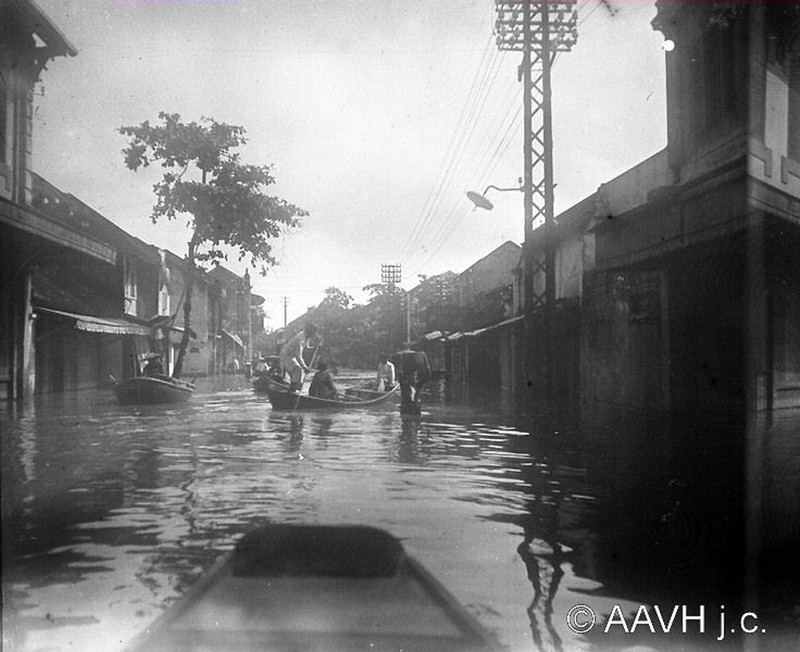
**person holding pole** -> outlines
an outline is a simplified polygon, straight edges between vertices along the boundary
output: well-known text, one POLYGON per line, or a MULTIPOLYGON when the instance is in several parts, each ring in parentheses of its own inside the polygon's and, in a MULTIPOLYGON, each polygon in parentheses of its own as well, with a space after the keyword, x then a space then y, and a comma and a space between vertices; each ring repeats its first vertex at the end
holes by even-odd
POLYGON ((303 355, 305 349, 317 345, 317 327, 312 323, 308 323, 304 329, 292 337, 282 348, 279 357, 283 368, 290 380, 290 390, 299 391, 302 387, 305 376, 309 371, 309 367, 305 362, 303 355))

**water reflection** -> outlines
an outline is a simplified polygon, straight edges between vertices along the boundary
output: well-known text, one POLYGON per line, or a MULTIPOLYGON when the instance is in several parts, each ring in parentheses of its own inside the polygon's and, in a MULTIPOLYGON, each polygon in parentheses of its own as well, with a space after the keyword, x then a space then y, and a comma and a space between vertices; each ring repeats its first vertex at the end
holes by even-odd
MULTIPOLYGON (((592 606, 601 621, 619 604, 632 623, 638 604, 726 605, 731 612, 743 608, 743 440, 732 428, 617 421, 613 427, 544 429, 535 424, 521 430, 498 413, 430 406, 420 418, 401 418, 394 408, 352 413, 277 413, 245 387, 208 388, 183 407, 122 408, 100 396, 74 396, 30 411, 1 417, 3 474, 4 621, 9 642, 24 651, 52 649, 118 650, 162 611, 246 531, 264 522, 367 523, 391 530, 511 651, 622 649, 639 643, 654 649, 707 649, 714 637, 628 636, 595 629, 581 636, 568 629, 564 615, 578 602, 592 606)), ((796 524, 798 457, 773 457, 772 472, 783 480, 767 489, 780 499, 764 519, 777 523, 774 549, 793 559, 796 524)), ((763 604, 784 634, 797 632, 788 589, 763 604)), ((768 441, 781 451, 795 451, 794 429, 785 426, 768 441)), ((786 565, 774 557, 768 566, 775 577, 785 577, 786 565)), ((747 642, 740 632, 719 644, 739 649, 747 642)), ((769 649, 769 638, 761 638, 761 649, 769 649)))

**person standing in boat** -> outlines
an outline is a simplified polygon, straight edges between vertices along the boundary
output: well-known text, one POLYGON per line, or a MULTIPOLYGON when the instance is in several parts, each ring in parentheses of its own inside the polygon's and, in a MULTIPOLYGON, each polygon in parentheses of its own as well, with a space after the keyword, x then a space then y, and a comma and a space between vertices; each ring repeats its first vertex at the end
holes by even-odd
POLYGON ((395 378, 395 367, 386 354, 382 353, 379 356, 379 360, 377 378, 377 384, 376 389, 379 391, 390 391, 394 386, 396 381, 395 378))
POLYGON ((420 393, 424 384, 429 381, 432 375, 429 361, 425 351, 417 351, 407 348, 391 357, 396 370, 397 380, 400 385, 401 393, 401 414, 421 414, 420 393))
POLYGON ((302 388, 304 377, 310 371, 303 357, 305 349, 317 345, 317 327, 312 323, 308 323, 304 330, 298 333, 285 343, 280 352, 280 361, 285 373, 289 376, 291 390, 298 391, 302 388))

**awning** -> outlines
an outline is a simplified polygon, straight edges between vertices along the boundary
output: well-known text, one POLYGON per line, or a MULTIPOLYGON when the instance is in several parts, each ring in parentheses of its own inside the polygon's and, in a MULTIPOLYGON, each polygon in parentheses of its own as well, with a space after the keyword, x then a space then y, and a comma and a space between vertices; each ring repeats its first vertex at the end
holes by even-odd
POLYGON ((496 324, 469 332, 464 334, 467 336, 477 336, 485 333, 491 331, 508 326, 524 320, 522 315, 510 318, 496 324))
POLYGON ((129 322, 123 319, 109 318, 104 318, 73 313, 40 307, 36 307, 34 312, 47 314, 51 314, 75 320, 75 328, 82 331, 96 333, 101 333, 121 335, 138 335, 148 337, 151 335, 151 329, 146 326, 129 322))
POLYGON ((223 329, 222 331, 223 335, 228 337, 230 339, 236 344, 244 349, 244 345, 242 341, 238 336, 223 329))
POLYGON ((450 342, 466 337, 470 338, 479 336, 486 333, 518 323, 523 321, 523 316, 521 315, 503 321, 487 327, 467 332, 456 332, 445 335, 442 336, 443 341, 450 342))

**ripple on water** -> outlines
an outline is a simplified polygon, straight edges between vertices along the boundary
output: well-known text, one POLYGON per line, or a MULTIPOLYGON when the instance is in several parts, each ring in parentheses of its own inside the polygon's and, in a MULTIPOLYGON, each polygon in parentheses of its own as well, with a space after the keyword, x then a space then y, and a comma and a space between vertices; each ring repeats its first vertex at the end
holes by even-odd
MULTIPOLYGON (((625 604, 629 583, 644 596, 651 579, 614 575, 614 564, 607 563, 620 541, 615 519, 629 515, 635 521, 659 525, 627 504, 662 476, 646 474, 639 459, 635 483, 618 470, 610 446, 588 454, 575 442, 559 447, 484 413, 465 414, 455 409, 428 408, 420 420, 401 419, 393 405, 377 411, 324 413, 274 413, 263 398, 234 387, 218 393, 203 389, 184 407, 123 408, 108 401, 71 402, 2 422, 4 530, 9 522, 7 579, 14 583, 4 606, 18 650, 29 652, 48 649, 117 650, 157 616, 246 531, 265 522, 370 524, 390 530, 512 651, 533 649, 532 637, 547 635, 542 623, 560 623, 579 590, 603 591, 625 604)), ((699 549, 709 539, 709 526, 683 503, 662 505, 676 529, 660 526, 665 544, 677 544, 676 537, 696 532, 699 549)), ((584 643, 559 624, 555 631, 565 649, 581 648, 584 643)), ((689 547, 687 556, 701 558, 697 548, 689 547)))

